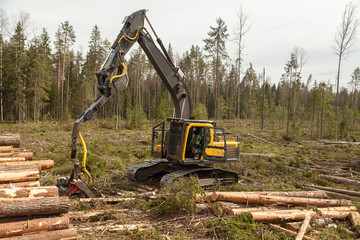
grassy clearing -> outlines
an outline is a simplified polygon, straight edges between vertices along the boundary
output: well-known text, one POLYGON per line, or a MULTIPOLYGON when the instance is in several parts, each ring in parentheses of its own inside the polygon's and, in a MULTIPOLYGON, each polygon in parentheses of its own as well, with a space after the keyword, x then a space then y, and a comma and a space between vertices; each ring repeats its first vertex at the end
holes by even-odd
MULTIPOLYGON (((316 170, 307 168, 313 164, 328 164, 330 170, 332 165, 343 163, 357 163, 360 159, 360 146, 328 146, 321 144, 300 142, 301 139, 310 139, 305 129, 292 141, 285 141, 283 137, 283 130, 268 127, 262 131, 248 126, 248 121, 241 121, 239 132, 242 152, 272 154, 272 157, 241 157, 239 162, 227 164, 215 164, 216 167, 234 171, 239 174, 241 183, 219 189, 223 190, 249 191, 264 190, 304 190, 304 184, 313 184, 359 191, 360 187, 353 185, 336 184, 319 178, 316 170), (247 135, 247 132, 272 142, 273 144, 268 143, 247 135)), ((115 195, 120 190, 135 191, 139 188, 138 184, 129 182, 126 178, 126 172, 129 166, 150 160, 151 133, 152 123, 144 122, 140 128, 130 129, 125 122, 122 122, 119 129, 115 129, 115 122, 107 120, 95 120, 86 124, 81 131, 87 145, 88 153, 88 166, 94 179, 94 185, 98 191, 105 195, 115 195)), ((49 173, 43 172, 41 180, 43 185, 54 185, 58 176, 70 176, 72 165, 69 159, 71 148, 71 134, 73 122, 44 122, 37 124, 28 123, 16 124, 0 124, 0 132, 19 132, 22 139, 21 149, 36 152, 36 159, 53 159, 56 163, 53 171, 49 173)), ((245 216, 233 218, 220 218, 202 223, 201 227, 194 228, 188 227, 171 231, 171 239, 198 239, 202 237, 206 239, 240 239, 233 236, 241 235, 245 239, 292 239, 281 232, 272 230, 265 225, 253 223, 245 216)), ((162 192, 167 193, 167 197, 158 201, 149 202, 142 199, 120 206, 131 209, 139 209, 145 212, 150 211, 153 220, 182 216, 188 214, 190 219, 194 214, 193 195, 202 191, 192 179, 185 181, 181 181, 162 192)), ((108 235, 103 239, 163 239, 165 229, 152 231, 129 231, 108 235)), ((314 237, 320 239, 351 239, 351 235, 345 230, 349 227, 341 223, 338 228, 318 228, 319 233, 314 237)), ((126 221, 128 217, 110 211, 107 215, 91 221, 126 221)), ((81 204, 74 206, 72 210, 81 211, 93 209, 108 209, 110 206, 102 205, 81 204)), ((218 126, 224 127, 228 132, 236 132, 238 122, 229 120, 218 122, 218 126)), ((82 159, 82 151, 80 143, 78 149, 78 158, 82 159)), ((355 206, 360 207, 360 201, 354 201, 355 206)), ((91 239, 90 235, 83 239, 91 239)))

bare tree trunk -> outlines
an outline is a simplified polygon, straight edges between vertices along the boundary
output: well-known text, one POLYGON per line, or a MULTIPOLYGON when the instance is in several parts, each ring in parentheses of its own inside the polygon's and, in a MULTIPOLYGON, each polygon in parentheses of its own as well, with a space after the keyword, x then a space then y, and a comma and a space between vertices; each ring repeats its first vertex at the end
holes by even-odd
POLYGON ((338 140, 340 136, 340 130, 339 125, 340 127, 339 110, 339 82, 340 76, 341 60, 342 56, 340 55, 339 55, 338 64, 337 76, 336 91, 336 100, 335 98, 336 104, 335 102, 336 108, 336 129, 335 138, 338 140))
POLYGON ((334 52, 338 57, 338 67, 336 80, 337 84, 336 97, 336 124, 337 124, 335 136, 337 140, 340 136, 340 131, 339 100, 339 88, 340 74, 341 62, 344 57, 350 54, 350 50, 355 42, 357 30, 359 24, 358 20, 356 16, 356 6, 352 5, 350 2, 345 8, 343 13, 342 20, 340 27, 335 37, 335 46, 332 47, 334 52))
POLYGON ((243 51, 245 47, 244 42, 244 37, 249 30, 250 30, 251 24, 250 22, 249 24, 249 15, 245 14, 241 6, 237 12, 238 22, 237 30, 236 34, 237 48, 238 46, 237 52, 238 50, 238 80, 237 109, 238 114, 237 119, 237 133, 239 130, 239 124, 240 124, 239 120, 241 116, 241 69, 242 63, 243 51))
POLYGON ((266 84, 265 79, 266 79, 265 76, 265 68, 263 68, 263 88, 262 86, 263 90, 262 97, 261 114, 261 129, 265 128, 264 127, 265 110, 265 82, 266 84))
POLYGON ((290 119, 291 105, 290 107, 291 103, 291 92, 292 78, 290 74, 289 88, 288 95, 288 101, 287 116, 286 131, 286 135, 289 136, 289 125, 290 119))

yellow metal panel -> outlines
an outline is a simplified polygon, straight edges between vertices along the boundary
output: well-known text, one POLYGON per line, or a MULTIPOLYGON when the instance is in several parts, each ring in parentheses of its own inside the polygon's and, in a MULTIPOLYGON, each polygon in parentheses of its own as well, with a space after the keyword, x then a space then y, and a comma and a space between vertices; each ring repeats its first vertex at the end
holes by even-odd
MULTIPOLYGON (((180 160, 184 161, 185 159, 186 145, 189 133, 189 131, 191 128, 192 127, 213 127, 213 125, 208 123, 190 123, 186 128, 185 136, 184 140, 183 149, 182 159, 180 160)), ((211 141, 213 141, 212 138, 212 134, 210 134, 211 138, 211 141)), ((212 130, 211 128, 210 130, 212 130)))

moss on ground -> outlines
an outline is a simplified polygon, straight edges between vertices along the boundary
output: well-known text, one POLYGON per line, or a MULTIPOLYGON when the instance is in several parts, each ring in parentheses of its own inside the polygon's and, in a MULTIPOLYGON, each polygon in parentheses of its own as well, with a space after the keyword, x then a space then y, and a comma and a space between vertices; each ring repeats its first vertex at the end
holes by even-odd
MULTIPOLYGON (((293 141, 283 141, 283 130, 276 126, 268 125, 264 130, 260 130, 257 125, 248 126, 249 121, 240 121, 239 127, 240 146, 242 152, 271 154, 274 156, 265 158, 246 156, 242 156, 238 162, 226 164, 212 164, 216 167, 237 172, 241 183, 215 189, 231 191, 288 190, 299 190, 304 189, 304 184, 313 184, 359 191, 360 186, 333 183, 320 178, 317 171, 308 167, 322 163, 331 165, 359 162, 360 146, 329 146, 321 144, 298 142, 302 139, 311 139, 306 130, 299 129, 296 136, 292 136, 293 141), (272 142, 272 144, 247 136, 247 132, 272 142)), ((140 128, 132 128, 124 122, 120 122, 119 129, 115 129, 115 122, 107 120, 96 120, 86 123, 81 132, 87 144, 88 154, 88 165, 94 180, 94 185, 99 192, 106 195, 115 195, 119 189, 133 191, 139 188, 138 184, 129 182, 126 178, 126 172, 129 166, 150 160, 151 130, 151 121, 144 121, 140 128)), ((71 148, 71 134, 73 121, 66 122, 51 122, 12 124, 0 124, 1 132, 20 133, 22 140, 21 149, 36 152, 36 159, 53 159, 55 163, 54 171, 42 173, 41 181, 42 185, 54 185, 58 176, 70 176, 72 165, 69 160, 71 148)), ((172 233, 173 239, 186 239, 186 234, 195 233, 199 235, 207 234, 208 238, 231 239, 233 232, 246 234, 251 232, 255 235, 245 239, 289 239, 283 232, 271 230, 264 225, 260 225, 252 222, 243 217, 236 220, 228 218, 221 218, 209 223, 205 229, 199 228, 188 228, 172 233)), ((154 211, 154 216, 160 215, 175 216, 194 212, 193 197, 195 193, 202 193, 197 184, 191 181, 180 182, 164 191, 168 196, 152 203, 141 199, 132 203, 127 207, 154 211)), ((111 235, 113 238, 126 239, 156 239, 162 235, 158 232, 149 231, 131 232, 111 235)), ((337 229, 319 229, 321 234, 315 237, 322 239, 348 239, 349 235, 344 226, 337 229)), ((223 127, 229 132, 237 132, 237 120, 219 120, 217 125, 223 127)), ((95 207, 100 209, 104 206, 81 205, 72 210, 86 210, 95 207)), ((78 158, 82 159, 82 152, 80 142, 78 148, 78 158)), ((117 215, 111 214, 106 218, 117 219, 117 215)), ((354 205, 360 208, 360 202, 355 200, 354 205)))

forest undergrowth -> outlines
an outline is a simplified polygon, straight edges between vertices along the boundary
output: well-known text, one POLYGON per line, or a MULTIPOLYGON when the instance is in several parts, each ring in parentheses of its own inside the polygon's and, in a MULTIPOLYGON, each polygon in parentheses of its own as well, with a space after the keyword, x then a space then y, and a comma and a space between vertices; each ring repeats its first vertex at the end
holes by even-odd
MULTIPOLYGON (((270 125, 261 130, 257 125, 249 126, 249 121, 226 120, 217 122, 219 126, 223 127, 229 132, 235 132, 239 133, 240 149, 241 153, 254 153, 269 154, 265 157, 261 157, 242 155, 239 162, 226 164, 216 164, 215 167, 234 171, 239 174, 239 183, 224 188, 219 186, 216 190, 237 191, 304 190, 306 185, 311 184, 359 191, 360 187, 355 185, 336 184, 320 178, 318 172, 310 167, 321 162, 326 162, 328 167, 335 166, 340 163, 355 163, 360 162, 360 147, 353 145, 324 145, 312 139, 306 128, 301 129, 289 139, 284 138, 284 129, 273 129, 270 125)), ((191 200, 195 193, 202 192, 192 183, 185 182, 180 185, 161 191, 166 197, 161 201, 148 203, 140 198, 130 204, 115 206, 142 211, 144 218, 152 222, 167 222, 172 219, 184 219, 181 221, 200 221, 199 227, 183 227, 171 229, 167 228, 155 228, 155 230, 141 230, 127 231, 102 235, 102 239, 132 239, 136 238, 145 239, 167 239, 238 239, 239 234, 243 234, 243 239, 292 239, 282 232, 270 229, 267 225, 258 224, 248 219, 246 215, 236 218, 222 217, 218 218, 214 216, 206 218, 195 211, 191 200)), ((116 122, 109 120, 95 120, 84 125, 81 132, 86 142, 88 151, 88 160, 87 164, 93 178, 95 193, 104 196, 115 196, 120 192, 136 192, 145 185, 131 182, 126 177, 127 169, 132 165, 142 163, 151 159, 150 153, 151 143, 151 128, 156 122, 145 121, 139 128, 130 128, 125 121, 121 122, 116 130, 116 122)), ((22 141, 21 149, 34 152, 37 159, 52 159, 56 163, 53 172, 43 174, 41 178, 42 185, 55 185, 58 177, 71 175, 72 165, 70 161, 72 121, 67 122, 49 122, 13 124, 0 124, 0 133, 20 133, 22 141)), ((346 230, 348 226, 344 223, 339 223, 337 228, 321 229, 317 231, 316 239, 352 239, 352 235, 346 230)), ((130 218, 137 218, 132 215, 119 215, 115 212, 110 212, 106 218, 92 220, 92 222, 113 220, 126 222, 130 218)), ((98 208, 107 210, 110 206, 86 206, 75 206, 76 210, 98 208)), ((95 233, 91 235, 83 235, 81 239, 95 239, 100 236, 95 233)), ((78 148, 78 158, 81 159, 83 151, 79 143, 78 148)), ((158 189, 156 183, 150 182, 149 189, 158 189)), ((359 207, 360 203, 354 200, 355 205, 359 207)))

